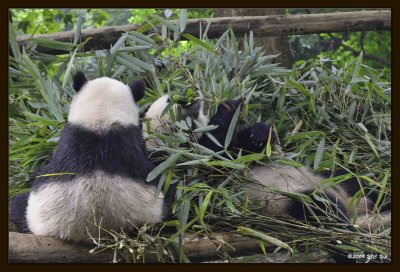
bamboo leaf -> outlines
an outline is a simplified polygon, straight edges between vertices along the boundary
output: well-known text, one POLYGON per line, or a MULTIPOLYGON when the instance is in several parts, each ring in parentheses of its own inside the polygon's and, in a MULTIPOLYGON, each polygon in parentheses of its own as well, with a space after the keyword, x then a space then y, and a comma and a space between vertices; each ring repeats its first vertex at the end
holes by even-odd
POLYGON ((124 65, 128 68, 134 71, 140 72, 144 72, 145 71, 138 66, 131 62, 130 62, 127 60, 119 56, 117 56, 116 59, 116 61, 124 65))
MULTIPOLYGON (((209 28, 211 24, 211 20, 209 20, 207 24, 206 28, 202 36, 203 38, 207 37, 207 35, 209 28)), ((213 14, 214 15, 213 13, 210 17, 210 19, 213 18, 213 14)))
POLYGON ((215 144, 219 147, 223 148, 221 147, 223 147, 221 143, 210 133, 207 132, 205 133, 208 138, 215 144))
POLYGON ((48 105, 51 112, 59 121, 63 121, 64 119, 63 115, 55 100, 53 96, 55 94, 54 93, 50 84, 48 84, 39 72, 36 66, 30 59, 27 54, 24 53, 22 56, 22 59, 25 65, 28 69, 32 77, 35 79, 36 85, 40 92, 42 96, 45 100, 48 105))
POLYGON ((52 173, 44 174, 37 176, 36 177, 36 178, 45 177, 59 176, 66 175, 76 175, 76 173, 66 172, 62 172, 58 173, 52 173))
POLYGON ((140 46, 134 46, 124 47, 119 49, 118 52, 131 52, 143 50, 152 48, 152 46, 148 45, 144 45, 140 46))
POLYGON ((276 160, 279 162, 286 165, 292 166, 298 168, 300 168, 304 166, 303 164, 293 161, 285 160, 280 159, 282 160, 276 160))
POLYGON ((194 130, 193 131, 193 132, 198 133, 206 132, 214 130, 218 128, 218 125, 210 125, 202 127, 201 127, 194 130))
POLYGON ((265 247, 263 240, 258 240, 258 243, 264 255, 267 255, 265 247))
POLYGON ((278 247, 286 249, 292 252, 292 251, 291 247, 287 244, 279 240, 264 233, 254 230, 253 229, 241 226, 239 226, 237 230, 237 232, 244 236, 253 237, 272 244, 278 246, 278 247))
POLYGON ((173 24, 167 20, 157 15, 153 14, 150 15, 150 16, 155 19, 157 19, 160 23, 164 25, 168 28, 174 31, 174 32, 178 32, 179 34, 179 30, 178 27, 173 24))
POLYGON ((177 164, 177 166, 187 166, 202 165, 210 160, 211 159, 198 159, 190 161, 189 161, 177 164))
POLYGON ((356 83, 359 75, 361 65, 363 56, 363 51, 361 51, 357 60, 351 81, 351 83, 356 83))
POLYGON ((383 186, 383 185, 373 180, 367 176, 363 175, 362 175, 359 177, 374 185, 380 188, 384 187, 383 186))
POLYGON ((187 20, 187 9, 181 9, 181 12, 179 20, 179 28, 181 33, 183 33, 185 29, 187 20))
POLYGON ((267 157, 270 157, 272 153, 271 141, 272 137, 272 132, 273 128, 272 127, 269 129, 269 133, 266 147, 266 153, 267 157))
POLYGON ((44 47, 56 49, 66 51, 70 51, 74 48, 78 46, 77 44, 71 43, 62 42, 48 39, 42 38, 32 38, 32 42, 33 41, 39 45, 44 47))
POLYGON ((309 96, 311 95, 309 91, 305 88, 304 87, 304 86, 299 83, 295 81, 290 79, 291 80, 288 80, 289 85, 290 85, 300 92, 302 94, 305 96, 309 96))
POLYGON ((128 36, 128 34, 126 33, 124 33, 112 47, 110 51, 110 54, 113 55, 117 52, 120 47, 122 47, 122 46, 125 42, 128 36))
POLYGON ((277 193, 281 195, 286 196, 293 199, 310 204, 314 202, 313 201, 308 195, 300 194, 302 193, 290 192, 286 191, 275 188, 267 188, 267 190, 273 193, 277 193))
POLYGON ((64 76, 62 84, 62 88, 64 89, 69 81, 70 81, 71 77, 71 70, 76 53, 78 48, 76 50, 75 48, 73 55, 71 57, 66 70, 64 74, 64 76))
POLYGON ((335 247, 342 250, 354 252, 358 252, 362 251, 362 250, 356 247, 348 245, 337 244, 336 246, 335 244, 335 247))
POLYGON ((184 37, 195 44, 198 45, 208 51, 214 53, 216 53, 215 49, 210 45, 195 37, 189 34, 182 34, 183 38, 184 37))
POLYGON ((227 149, 231 142, 236 126, 241 109, 241 108, 242 107, 238 106, 233 116, 229 127, 227 133, 224 144, 224 148, 227 149))
POLYGON ((131 56, 126 53, 121 53, 121 57, 128 62, 134 64, 136 66, 148 71, 150 71, 152 70, 152 66, 145 62, 135 57, 131 56))
POLYGON ((381 183, 381 185, 377 199, 374 206, 373 211, 376 212, 378 211, 378 207, 381 202, 381 200, 385 191, 385 189, 387 185, 388 178, 390 174, 390 171, 386 171, 385 175, 381 183))
POLYGON ((245 155, 238 158, 232 161, 233 162, 241 163, 246 162, 250 162, 262 160, 265 156, 263 153, 252 153, 254 154, 245 155))
POLYGON ((208 204, 213 193, 213 191, 209 191, 205 198, 204 199, 204 200, 201 207, 201 215, 200 217, 202 222, 204 217, 204 216, 206 212, 208 204))
POLYGON ((130 35, 130 38, 137 42, 142 44, 145 45, 150 46, 155 45, 155 41, 149 37, 141 33, 137 32, 130 32, 129 37, 130 35))
POLYGON ((238 169, 243 169, 246 167, 243 165, 235 162, 229 161, 210 161, 206 163, 206 164, 210 166, 221 166, 229 168, 238 169))
POLYGON ((376 148, 376 147, 372 141, 368 133, 366 133, 365 132, 364 137, 368 144, 371 148, 378 158, 379 158, 379 154, 376 148))
POLYGON ((42 116, 25 111, 23 114, 32 120, 39 121, 41 123, 55 127, 60 127, 60 123, 56 121, 46 118, 42 116))
POLYGON ((176 162, 183 154, 182 152, 178 152, 173 155, 153 169, 148 175, 146 179, 147 182, 149 182, 153 180, 161 174, 167 169, 170 168, 176 164, 176 162))
POLYGON ((308 132, 302 133, 298 133, 291 135, 287 136, 287 139, 290 140, 295 140, 305 138, 307 138, 318 135, 318 136, 322 134, 322 132, 320 131, 310 131, 308 132))
POLYGON ((156 25, 160 22, 156 19, 152 19, 149 21, 145 21, 148 23, 144 24, 136 30, 136 33, 142 34, 142 33, 146 32, 152 28, 155 28, 155 24, 156 25))
POLYGON ((83 10, 81 10, 80 9, 78 18, 77 23, 77 25, 75 29, 74 38, 74 44, 77 44, 81 35, 81 29, 84 22, 84 19, 83 10))
POLYGON ((13 23, 9 22, 9 41, 14 58, 18 61, 21 59, 21 55, 18 44, 16 40, 16 38, 15 27, 11 24, 13 23))
POLYGON ((318 145, 318 146, 314 160, 314 169, 317 169, 321 161, 323 154, 325 146, 325 137, 323 137, 318 145))

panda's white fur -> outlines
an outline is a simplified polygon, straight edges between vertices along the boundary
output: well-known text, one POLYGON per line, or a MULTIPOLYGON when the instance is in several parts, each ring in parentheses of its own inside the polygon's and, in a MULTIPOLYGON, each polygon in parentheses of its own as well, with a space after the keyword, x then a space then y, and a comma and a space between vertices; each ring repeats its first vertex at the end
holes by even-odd
POLYGON ((133 103, 131 91, 129 87, 121 82, 107 77, 103 77, 89 81, 83 85, 82 89, 74 95, 70 108, 68 121, 75 124, 79 124, 93 131, 109 129, 113 123, 118 122, 123 125, 139 125, 139 109, 137 104, 133 103))
MULTIPOLYGON (((12 214, 12 218, 16 218, 21 222, 26 221, 28 228, 33 234, 50 236, 73 241, 83 241, 88 237, 87 230, 92 234, 96 234, 99 230, 95 223, 106 229, 121 230, 131 230, 146 223, 156 223, 162 221, 165 208, 163 196, 155 196, 156 187, 143 181, 153 166, 147 159, 144 141, 139 126, 139 109, 134 99, 133 88, 113 79, 105 77, 87 81, 83 74, 79 74, 77 80, 82 82, 73 83, 79 88, 71 103, 67 125, 62 132, 58 146, 49 164, 44 167, 41 174, 48 174, 62 172, 78 172, 69 175, 41 177, 34 181, 33 188, 29 194, 26 208, 22 207, 23 201, 16 200, 11 206, 15 213, 26 209, 26 215, 12 214), (123 145, 119 140, 124 140, 123 145)), ((143 89, 138 91, 143 92, 145 86, 141 83, 143 89)))
POLYGON ((342 203, 347 206, 349 214, 345 215, 351 217, 354 212, 361 214, 367 214, 367 208, 373 204, 366 198, 362 198, 359 204, 355 207, 348 206, 350 199, 348 193, 339 186, 329 187, 327 183, 323 186, 324 177, 315 174, 305 167, 298 168, 291 166, 274 163, 261 166, 254 166, 249 169, 249 177, 254 180, 259 182, 259 184, 255 183, 246 184, 243 188, 253 200, 257 200, 261 201, 263 209, 263 214, 269 216, 274 216, 281 215, 282 211, 292 204, 293 200, 290 198, 278 193, 269 192, 268 189, 272 188, 291 193, 295 193, 307 191, 316 191, 323 195, 327 193, 332 197, 331 201, 335 204, 342 203))
POLYGON ((48 183, 38 190, 31 193, 28 201, 27 218, 29 229, 36 235, 52 236, 73 241, 81 241, 88 237, 88 231, 91 235, 98 233, 98 225, 107 230, 111 229, 116 231, 133 229, 134 226, 140 226, 146 223, 156 223, 161 221, 164 206, 162 198, 155 197, 154 187, 116 175, 112 175, 98 171, 90 175, 78 177, 67 183, 48 183))

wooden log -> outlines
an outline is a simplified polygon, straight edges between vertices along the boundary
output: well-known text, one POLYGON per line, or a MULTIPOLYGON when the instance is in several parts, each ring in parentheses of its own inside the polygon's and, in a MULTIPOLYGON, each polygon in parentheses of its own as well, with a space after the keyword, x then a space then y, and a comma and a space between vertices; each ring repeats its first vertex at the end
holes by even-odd
POLYGON ((89 253, 90 247, 81 244, 69 243, 50 237, 19 233, 17 232, 9 232, 9 253, 8 257, 9 263, 107 263, 113 260, 113 251, 105 251, 94 254, 89 253))
MULTIPOLYGON (((89 252, 94 246, 66 242, 50 237, 14 232, 9 232, 9 263, 108 263, 113 262, 114 254, 112 250, 105 250, 94 254, 89 252)), ((184 251, 187 257, 193 261, 199 262, 218 259, 218 248, 210 239, 193 235, 189 235, 185 238, 184 251)), ((233 256, 240 256, 247 253, 260 253, 257 240, 234 234, 217 234, 215 238, 230 245, 230 247, 223 245, 222 247, 233 256)), ((151 255, 146 255, 146 262, 156 262, 155 257, 151 255)))
MULTIPOLYGON (((207 35, 210 38, 217 38, 230 27, 231 27, 238 37, 242 37, 251 30, 257 37, 270 36, 297 35, 319 33, 377 30, 389 30, 391 27, 391 10, 375 10, 373 11, 339 12, 334 13, 314 14, 281 15, 263 16, 224 17, 205 19, 188 19, 184 33, 190 34, 199 37, 199 25, 201 24, 203 32, 209 22, 211 23, 207 35)), ((81 40, 84 41, 89 37, 93 38, 85 45, 85 51, 92 50, 107 49, 119 39, 122 33, 136 30, 141 26, 135 25, 122 25, 92 29, 85 29, 81 31, 81 40)), ((67 31, 49 34, 34 35, 35 38, 45 38, 63 42, 72 42, 75 34, 74 31, 67 31)), ((25 46, 31 39, 33 35, 21 35, 17 37, 17 41, 20 47, 25 46)), ((55 49, 42 47, 38 46, 37 51, 49 54, 59 54, 66 52, 55 49)), ((177 20, 171 20, 171 23, 177 24, 177 20)))

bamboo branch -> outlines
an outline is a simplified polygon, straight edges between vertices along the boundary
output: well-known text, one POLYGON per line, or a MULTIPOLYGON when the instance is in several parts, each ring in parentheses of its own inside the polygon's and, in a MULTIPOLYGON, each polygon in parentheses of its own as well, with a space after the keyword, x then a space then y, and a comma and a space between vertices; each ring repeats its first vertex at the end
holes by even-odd
MULTIPOLYGON (((208 38, 217 38, 230 27, 231 27, 237 36, 241 37, 253 30, 254 35, 259 37, 272 36, 300 35, 305 34, 356 31, 377 30, 390 30, 391 26, 391 10, 373 11, 341 12, 334 13, 285 15, 235 17, 224 17, 205 19, 188 19, 184 33, 190 34, 199 37, 200 24, 204 30, 210 21, 211 24, 207 34, 208 38)), ((123 25, 94 29, 85 29, 81 31, 81 41, 85 40, 90 37, 92 38, 85 46, 85 50, 93 50, 106 49, 116 42, 124 32, 137 30, 140 26, 136 25, 123 25)), ((67 31, 49 34, 34 35, 35 38, 45 38, 62 42, 72 42, 74 37, 75 31, 67 31)), ((17 37, 17 41, 20 47, 25 46, 32 39, 32 35, 22 35, 17 37)), ((50 54, 66 53, 56 49, 37 46, 37 51, 50 54)), ((175 20, 169 21, 174 24, 179 23, 175 20)))

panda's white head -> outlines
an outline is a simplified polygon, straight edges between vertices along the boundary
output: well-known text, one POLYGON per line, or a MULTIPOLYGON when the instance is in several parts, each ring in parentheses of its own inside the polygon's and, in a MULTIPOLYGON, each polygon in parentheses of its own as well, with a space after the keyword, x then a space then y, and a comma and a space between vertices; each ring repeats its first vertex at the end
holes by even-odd
MULTIPOLYGON (((149 120, 149 127, 144 126, 144 133, 146 136, 149 132, 153 132, 155 131, 162 134, 166 134, 165 128, 171 126, 171 119, 168 112, 163 115, 164 110, 166 109, 169 104, 171 100, 170 95, 166 94, 157 99, 148 109, 144 117, 149 120)), ((201 124, 202 126, 206 126, 209 122, 209 118, 204 114, 204 103, 202 95, 200 91, 197 91, 196 93, 198 97, 195 101, 188 106, 182 105, 178 103, 174 103, 172 107, 174 109, 180 107, 182 118, 191 117, 201 124)), ((199 138, 201 134, 197 132, 196 137, 199 138)))
POLYGON ((125 126, 130 125, 139 126, 139 109, 137 102, 144 96, 144 85, 142 81, 135 81, 128 86, 117 80, 107 77, 103 77, 88 81, 83 73, 79 72, 74 77, 73 82, 73 86, 76 92, 71 104, 69 113, 68 122, 75 124, 80 125, 93 131, 103 131, 109 129, 112 125, 117 124, 125 126))

